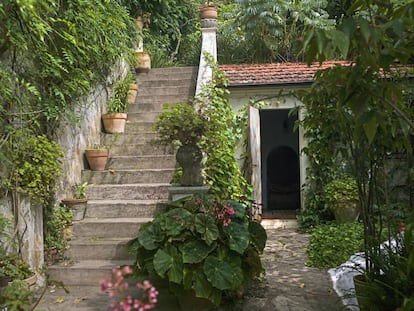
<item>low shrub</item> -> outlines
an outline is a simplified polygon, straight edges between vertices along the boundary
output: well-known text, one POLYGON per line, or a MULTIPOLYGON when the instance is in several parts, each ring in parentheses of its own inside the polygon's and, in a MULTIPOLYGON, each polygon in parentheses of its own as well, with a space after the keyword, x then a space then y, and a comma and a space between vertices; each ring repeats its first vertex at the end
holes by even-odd
POLYGON ((352 254, 359 252, 363 249, 363 227, 361 223, 346 223, 342 224, 330 223, 316 226, 312 231, 312 235, 307 250, 308 260, 306 261, 306 265, 322 268, 334 268, 347 261, 352 254))

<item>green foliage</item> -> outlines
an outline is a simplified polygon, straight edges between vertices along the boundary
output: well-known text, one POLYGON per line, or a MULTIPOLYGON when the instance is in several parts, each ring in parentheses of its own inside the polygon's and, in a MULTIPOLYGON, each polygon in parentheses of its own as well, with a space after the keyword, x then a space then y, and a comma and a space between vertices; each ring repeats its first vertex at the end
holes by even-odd
POLYGON ((218 69, 218 65, 213 60, 211 55, 204 54, 213 70, 213 80, 202 87, 202 91, 195 99, 195 104, 209 121, 209 126, 205 134, 206 139, 202 144, 203 151, 205 151, 207 158, 205 166, 205 170, 207 181, 211 186, 211 192, 223 198, 229 198, 236 199, 249 192, 249 186, 242 174, 235 157, 235 148, 240 137, 239 129, 236 126, 236 115, 226 97, 229 92, 227 88, 228 81, 223 72, 218 69))
POLYGON ((312 231, 312 235, 307 250, 308 260, 306 261, 306 265, 322 268, 334 268, 347 261, 350 257, 350 256, 363 249, 363 226, 359 223, 352 223, 340 224, 330 223, 316 226, 312 231))
POLYGON ((33 273, 30 269, 29 265, 21 259, 18 255, 14 253, 10 253, 10 254, 0 257, 0 277, 3 276, 9 277, 13 280, 23 280, 33 275, 33 273))
POLYGON ((414 293, 414 226, 411 224, 406 227, 404 234, 395 236, 395 246, 385 246, 377 256, 371 258, 374 265, 381 271, 381 275, 364 274, 365 278, 364 291, 358 294, 358 299, 362 299, 367 306, 369 306, 369 310, 411 310, 414 293))
POLYGON ((242 42, 248 42, 244 46, 248 47, 250 57, 249 62, 259 62, 286 61, 296 60, 300 47, 296 39, 303 35, 304 26, 309 25, 326 29, 334 25, 334 20, 329 19, 325 10, 328 1, 313 0, 301 1, 293 1, 281 0, 275 1, 257 0, 253 1, 247 0, 236 0, 234 10, 230 16, 234 19, 234 33, 242 31, 237 41, 242 42))
POLYGON ((260 276, 263 271, 259 255, 264 249, 267 237, 264 228, 258 223, 251 221, 245 205, 235 201, 221 201, 211 196, 193 196, 170 203, 166 210, 157 215, 152 222, 147 223, 140 228, 138 237, 129 243, 129 248, 137 257, 136 264, 137 272, 144 276, 155 275, 168 280, 177 291, 193 290, 196 296, 208 299, 218 306, 221 302, 223 295, 229 295, 243 292, 244 288, 255 278, 260 276))
POLYGON ((6 256, 7 250, 9 246, 13 246, 14 242, 12 236, 10 235, 11 225, 10 220, 1 213, 0 214, 0 259, 4 256, 6 256))
POLYGON ((61 149, 55 142, 50 140, 44 135, 36 135, 30 131, 18 130, 13 133, 13 141, 11 138, 6 145, 6 154, 11 161, 10 166, 10 172, 8 178, 3 178, 2 183, 2 187, 9 189, 25 192, 35 201, 43 203, 47 201, 51 193, 53 193, 55 184, 61 173, 61 160, 63 153, 61 149))
MULTIPOLYGON (((338 66, 319 72, 310 90, 302 99, 306 107, 306 116, 302 124, 306 132, 311 129, 332 135, 329 145, 334 147, 331 157, 339 155, 348 163, 351 169, 351 176, 355 176, 357 182, 361 215, 364 225, 364 234, 367 270, 374 271, 379 275, 379 271, 372 263, 371 258, 378 254, 384 225, 391 222, 382 217, 390 207, 401 202, 391 201, 390 190, 393 176, 389 175, 390 154, 401 153, 410 158, 412 154, 411 136, 413 127, 411 103, 406 96, 409 85, 406 79, 407 70, 400 66, 408 63, 414 56, 413 47, 414 3, 410 2, 398 7, 386 3, 374 1, 356 1, 348 11, 347 17, 341 20, 336 29, 330 30, 310 29, 303 41, 307 62, 327 60, 339 53, 353 61, 351 66, 338 66)), ((322 150, 328 154, 326 147, 321 146, 322 150)), ((408 203, 412 208, 413 203, 410 199, 408 203)))
POLYGON ((79 199, 85 199, 87 196, 86 191, 87 185, 88 187, 88 182, 84 182, 84 183, 74 185, 73 188, 74 198, 79 199))
POLYGON ((113 94, 110 98, 107 104, 107 113, 126 113, 128 108, 128 103, 127 99, 130 86, 133 80, 132 74, 128 73, 124 78, 116 82, 114 87, 113 94))
POLYGON ((16 280, 2 290, 0 298, 0 308, 4 308, 8 311, 27 311, 31 310, 31 298, 34 293, 28 289, 28 286, 26 282, 20 280, 16 280))
POLYGON ((157 119, 154 125, 154 130, 158 132, 159 138, 157 141, 163 144, 169 144, 179 142, 184 145, 198 143, 204 136, 209 123, 208 119, 204 116, 201 111, 190 104, 181 103, 177 103, 172 105, 164 105, 162 113, 157 116, 157 119))
POLYGON ((345 178, 343 179, 336 179, 327 184, 324 190, 325 201, 329 204, 333 204, 339 201, 357 201, 359 196, 358 195, 358 190, 357 185, 355 179, 351 178, 345 178))
POLYGON ((45 250, 50 249, 56 247, 57 252, 58 256, 63 257, 64 251, 66 250, 68 241, 67 240, 67 228, 72 224, 72 220, 73 212, 65 207, 51 206, 46 209, 44 219, 44 238, 45 250))

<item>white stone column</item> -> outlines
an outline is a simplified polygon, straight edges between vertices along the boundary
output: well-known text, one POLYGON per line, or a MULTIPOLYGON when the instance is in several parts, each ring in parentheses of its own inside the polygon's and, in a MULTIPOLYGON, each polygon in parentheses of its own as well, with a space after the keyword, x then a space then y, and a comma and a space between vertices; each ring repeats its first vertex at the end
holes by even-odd
POLYGON ((212 80, 212 68, 207 64, 204 53, 206 52, 213 56, 214 61, 217 61, 217 45, 216 41, 217 25, 217 19, 202 19, 201 22, 202 41, 202 45, 199 66, 196 89, 196 96, 201 92, 202 86, 208 83, 212 80))

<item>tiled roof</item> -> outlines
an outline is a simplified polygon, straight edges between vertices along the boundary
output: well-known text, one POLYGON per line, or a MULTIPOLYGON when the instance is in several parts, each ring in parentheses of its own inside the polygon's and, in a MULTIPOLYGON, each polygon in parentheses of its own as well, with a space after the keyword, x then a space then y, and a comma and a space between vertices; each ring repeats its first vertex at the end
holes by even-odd
POLYGON ((346 65, 350 63, 346 61, 328 61, 320 65, 316 63, 309 66, 305 63, 282 63, 260 64, 243 64, 221 65, 219 67, 227 76, 229 80, 229 86, 244 86, 267 85, 289 84, 306 83, 312 82, 315 74, 317 70, 324 69, 334 66, 335 64, 346 65))

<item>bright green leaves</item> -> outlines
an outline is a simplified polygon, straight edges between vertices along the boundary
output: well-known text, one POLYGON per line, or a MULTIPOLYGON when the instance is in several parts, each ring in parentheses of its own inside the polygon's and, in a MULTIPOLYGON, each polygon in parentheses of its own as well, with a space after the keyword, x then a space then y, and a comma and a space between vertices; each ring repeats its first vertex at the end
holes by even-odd
POLYGON ((155 271, 162 277, 167 274, 170 281, 176 283, 181 283, 183 276, 183 262, 181 254, 177 250, 174 246, 169 245, 164 249, 160 249, 155 253, 153 262, 155 271))
POLYGON ((249 230, 252 244, 257 248, 260 253, 264 250, 266 243, 267 238, 267 234, 263 226, 256 222, 250 222, 249 225, 249 230))
POLYGON ((223 230, 227 235, 229 239, 229 247, 230 249, 235 251, 240 254, 243 254, 244 252, 247 248, 249 244, 250 239, 248 227, 248 223, 246 222, 240 223, 233 221, 229 225, 224 227, 223 230))
POLYGON ((204 260, 216 247, 216 245, 212 244, 213 245, 208 245, 202 241, 198 240, 194 240, 187 243, 180 245, 179 249, 182 254, 184 264, 185 263, 189 263, 191 264, 198 263, 204 260))
POLYGON ((192 219, 192 214, 187 210, 180 208, 176 208, 178 209, 173 209, 163 215, 163 229, 167 235, 176 236, 180 234, 184 230, 188 228, 189 224, 192 219))
POLYGON ((200 234, 202 239, 208 244, 206 245, 211 245, 214 241, 218 239, 219 235, 219 230, 216 224, 215 218, 213 216, 206 214, 202 214, 200 213, 195 216, 195 227, 196 231, 200 234))
POLYGON ((204 264, 204 271, 212 285, 217 288, 221 290, 234 289, 241 285, 243 281, 243 273, 241 267, 233 265, 230 263, 220 259, 214 256, 209 256, 206 260, 204 264))

